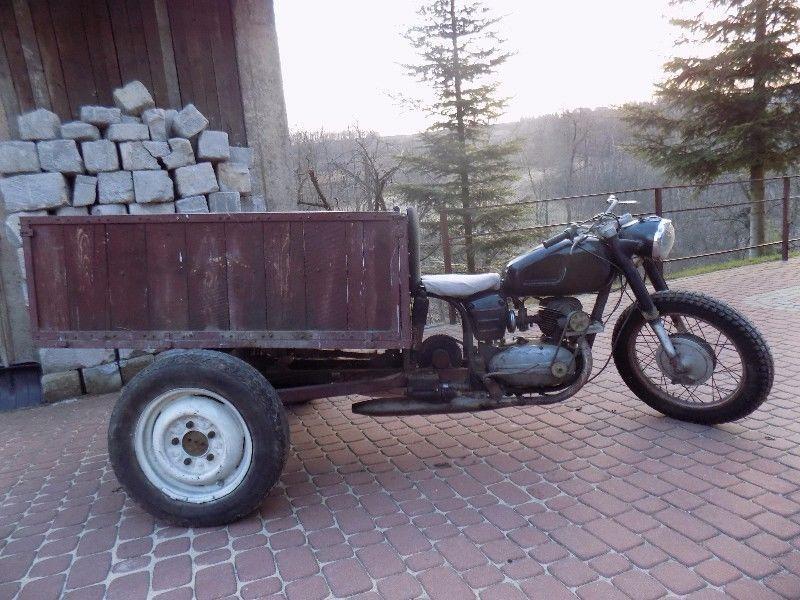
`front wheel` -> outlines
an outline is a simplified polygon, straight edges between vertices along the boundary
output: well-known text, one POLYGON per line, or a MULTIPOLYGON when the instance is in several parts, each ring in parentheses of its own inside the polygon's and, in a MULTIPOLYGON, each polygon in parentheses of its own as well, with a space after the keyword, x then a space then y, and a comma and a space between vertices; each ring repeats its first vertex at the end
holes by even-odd
POLYGON ((773 361, 768 347, 762 335, 745 317, 724 303, 699 293, 663 290, 652 295, 653 302, 661 315, 665 328, 673 342, 682 366, 677 370, 664 352, 655 334, 649 327, 637 307, 631 306, 620 316, 613 333, 613 357, 619 373, 630 389, 647 404, 663 414, 684 421, 706 424, 730 422, 744 417, 756 410, 767 398, 773 382, 773 361))
POLYGON ((132 379, 124 389, 111 416, 108 437, 109 454, 116 476, 131 497, 157 518, 181 526, 207 526, 228 524, 254 511, 279 477, 286 459, 289 432, 283 407, 274 389, 259 372, 239 359, 219 352, 194 350, 159 359, 132 379))

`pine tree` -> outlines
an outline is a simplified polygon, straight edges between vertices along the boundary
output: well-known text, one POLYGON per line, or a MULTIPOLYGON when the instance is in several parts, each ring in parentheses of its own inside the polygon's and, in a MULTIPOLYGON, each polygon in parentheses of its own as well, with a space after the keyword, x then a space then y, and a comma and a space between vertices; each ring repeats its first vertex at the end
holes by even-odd
MULTIPOLYGON (((765 243, 765 186, 762 178, 771 173, 784 172, 800 159, 800 56, 799 43, 800 7, 796 0, 707 0, 706 9, 692 17, 672 20, 685 32, 678 44, 696 44, 719 49, 711 56, 674 58, 665 65, 667 79, 657 87, 657 103, 626 106, 626 120, 637 129, 635 144, 645 157, 671 175, 706 183, 726 173, 748 172, 750 180, 750 245, 765 243)), ((688 0, 674 0, 675 5, 685 4, 688 0)))
POLYGON ((495 26, 498 22, 480 2, 467 0, 431 0, 418 11, 421 23, 408 29, 406 37, 422 58, 418 64, 407 66, 409 73, 431 87, 436 99, 426 108, 434 122, 422 135, 421 152, 409 159, 409 166, 424 176, 428 183, 399 186, 406 199, 424 208, 452 209, 464 240, 464 256, 468 272, 475 272, 477 261, 488 262, 517 238, 507 233, 520 209, 508 201, 516 175, 513 160, 519 149, 515 141, 496 142, 490 139, 489 124, 502 114, 506 101, 497 95, 497 83, 491 76, 512 55, 502 49, 503 42, 496 33, 495 26), (481 206, 499 206, 481 211, 481 206))

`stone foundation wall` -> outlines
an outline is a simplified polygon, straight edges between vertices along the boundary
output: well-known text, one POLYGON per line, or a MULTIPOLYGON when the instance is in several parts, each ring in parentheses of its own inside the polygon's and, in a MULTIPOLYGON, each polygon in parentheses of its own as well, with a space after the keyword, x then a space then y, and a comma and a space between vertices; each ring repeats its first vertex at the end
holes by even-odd
MULTIPOLYGON (((63 124, 53 112, 40 109, 18 116, 19 140, 0 142, 0 198, 5 216, 3 235, 17 254, 23 283, 25 274, 19 223, 22 216, 61 215, 99 215, 230 212, 263 212, 268 210, 263 195, 255 194, 250 170, 254 157, 250 148, 230 146, 227 132, 209 130, 207 119, 192 103, 180 109, 157 108, 148 89, 136 80, 114 91, 115 107, 82 106, 79 120, 63 124)), ((43 369, 43 385, 47 402, 88 393, 114 392, 154 359, 152 353, 123 350, 40 349, 39 356, 43 369)), ((27 303, 27 290, 23 285, 21 292, 27 303)))

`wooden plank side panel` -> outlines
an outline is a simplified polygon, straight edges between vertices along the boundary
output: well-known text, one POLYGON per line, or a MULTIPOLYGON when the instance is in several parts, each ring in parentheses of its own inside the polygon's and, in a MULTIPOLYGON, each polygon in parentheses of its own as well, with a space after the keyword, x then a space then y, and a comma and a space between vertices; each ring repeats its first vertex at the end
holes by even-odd
POLYGON ((0 35, 16 93, 19 106, 22 112, 32 110, 35 106, 34 98, 15 14, 11 1, 0 2, 0 35))
POLYGON ((303 222, 268 222, 263 224, 264 238, 264 264, 266 284, 266 310, 267 330, 299 330, 306 329, 306 320, 305 267, 303 257, 303 222))
MULTIPOLYGON (((80 7, 75 0, 67 2, 60 0, 50 0, 50 10, 63 71, 70 108, 70 112, 73 118, 78 118, 80 106, 98 104, 97 84, 94 80, 92 66, 84 24, 80 7)), ((104 81, 101 85, 108 85, 104 81)))
POLYGON ((70 327, 65 250, 63 231, 61 225, 38 226, 32 241, 32 255, 34 267, 33 277, 36 289, 36 295, 38 322, 39 328, 43 330, 64 330, 70 327))
POLYGON ((349 330, 362 330, 367 328, 366 308, 367 304, 367 297, 365 265, 364 236, 364 222, 354 221, 346 224, 347 232, 347 321, 349 330))
POLYGON ((307 328, 322 330, 347 330, 347 239, 346 234, 347 224, 343 222, 328 223, 308 222, 303 225, 307 328))
POLYGON ((212 6, 214 12, 210 34, 216 89, 220 112, 220 120, 219 127, 229 134, 230 143, 234 145, 247 145, 244 121, 244 113, 236 54, 234 30, 230 2, 221 2, 214 0, 212 6))
POLYGON ((146 254, 148 299, 150 328, 156 330, 184 330, 188 328, 188 309, 187 254, 185 224, 153 224, 145 225, 147 250, 146 254))
POLYGON ((228 309, 228 294, 225 227, 224 223, 204 223, 186 228, 186 255, 188 270, 188 327, 192 330, 225 330, 229 328, 228 309))
POLYGON ((107 224, 106 229, 108 276, 109 318, 112 329, 127 330, 149 330, 148 307, 148 290, 146 258, 147 254, 145 225, 141 224, 107 224))
POLYGON ((48 0, 28 0, 35 31, 52 109, 63 120, 71 119, 71 113, 63 71, 51 15, 48 0))
POLYGON ((108 273, 105 225, 80 225, 73 227, 64 227, 64 242, 67 279, 67 289, 70 312, 70 328, 80 331, 110 329, 110 323, 108 305, 108 273))
POLYGON ((384 222, 365 222, 364 229, 365 284, 367 290, 366 299, 366 317, 368 329, 381 330, 389 330, 397 327, 397 299, 393 292, 398 284, 396 277, 397 242, 394 230, 390 223, 384 222))
POLYGON ((82 12, 87 31, 93 40, 89 45, 89 51, 97 92, 98 102, 104 105, 113 105, 112 90, 122 84, 111 22, 106 0, 82 0, 82 12))
POLYGON ((232 330, 258 330, 267 328, 266 277, 264 262, 264 235, 263 226, 259 223, 225 223, 225 232, 228 281, 229 321, 232 330))

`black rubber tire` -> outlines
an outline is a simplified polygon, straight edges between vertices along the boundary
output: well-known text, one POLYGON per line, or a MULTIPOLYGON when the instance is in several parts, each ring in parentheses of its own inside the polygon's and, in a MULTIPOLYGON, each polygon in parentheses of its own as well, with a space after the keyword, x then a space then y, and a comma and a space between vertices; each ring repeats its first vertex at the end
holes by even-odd
POLYGON ((743 360, 744 374, 740 389, 723 404, 691 407, 670 401, 666 394, 656 395, 634 364, 635 354, 633 338, 642 326, 646 326, 640 310, 634 305, 628 307, 617 320, 612 337, 614 362, 620 375, 629 388, 644 402, 661 413, 679 420, 708 425, 730 422, 743 418, 754 411, 767 399, 773 383, 774 369, 772 356, 764 338, 751 322, 727 304, 700 293, 671 290, 653 293, 652 298, 656 307, 661 314, 675 313, 702 319, 722 331, 735 346, 743 360))
POLYGON ((220 352, 201 350, 191 350, 157 360, 134 377, 124 388, 111 415, 108 433, 109 456, 116 476, 129 495, 157 519, 176 525, 201 527, 224 525, 240 519, 254 512, 281 475, 287 456, 289 441, 289 430, 284 408, 275 390, 260 373, 242 360, 220 352), (229 494, 211 502, 196 504, 173 499, 152 484, 141 469, 134 450, 134 434, 137 420, 146 404, 166 391, 180 387, 196 387, 215 392, 230 402, 240 413, 249 430, 253 448, 251 465, 242 482, 229 494))
POLYGON ((436 350, 441 349, 445 351, 448 355, 451 367, 460 367, 463 363, 463 353, 461 347, 456 339, 451 336, 444 334, 437 334, 426 338, 422 343, 417 358, 418 366, 425 368, 431 368, 433 365, 433 355, 436 350))

